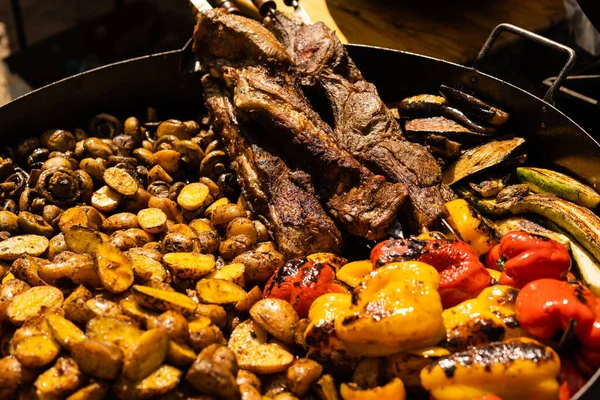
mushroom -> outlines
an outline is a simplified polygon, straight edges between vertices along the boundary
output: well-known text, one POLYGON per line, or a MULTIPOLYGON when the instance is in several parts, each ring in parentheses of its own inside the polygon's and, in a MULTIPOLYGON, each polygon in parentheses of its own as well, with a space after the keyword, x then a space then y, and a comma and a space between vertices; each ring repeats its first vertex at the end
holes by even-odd
POLYGON ((91 119, 89 123, 89 129, 88 129, 90 136, 104 137, 113 138, 123 132, 123 125, 121 121, 114 116, 106 113, 100 113, 91 119))
POLYGON ((211 152, 207 153, 201 162, 200 169, 201 174, 208 177, 214 181, 216 181, 220 175, 225 172, 225 166, 227 163, 227 156, 222 150, 216 150, 211 152))
POLYGON ((125 120, 124 127, 124 134, 129 136, 133 139, 136 144, 139 144, 142 140, 142 134, 143 134, 141 125, 139 121, 136 117, 130 117, 125 120))
POLYGON ((113 140, 114 145, 118 148, 118 156, 129 156, 136 147, 136 143, 135 138, 131 136, 126 134, 121 134, 114 137, 113 140))
POLYGON ((27 167, 31 169, 37 168, 41 168, 43 164, 48 158, 50 151, 45 148, 37 148, 28 156, 27 161, 27 167))
POLYGON ((54 227, 58 227, 58 224, 63 212, 58 206, 52 205, 46 205, 43 209, 42 216, 47 223, 54 227))
POLYGON ((18 213, 18 206, 16 202, 12 199, 2 199, 4 200, 0 200, 0 209, 14 213, 18 213))
POLYGON ((21 211, 18 215, 18 226, 21 233, 28 234, 32 234, 39 235, 47 237, 51 237, 54 233, 54 229, 42 216, 38 215, 25 211, 21 211))
POLYGON ((8 198, 17 199, 21 194, 25 190, 29 176, 26 172, 19 168, 15 168, 14 173, 7 178, 4 182, 0 184, 0 192, 4 198, 8 198))
POLYGON ((209 153, 213 151, 219 150, 223 150, 223 147, 221 142, 219 141, 221 140, 213 140, 207 145, 205 149, 205 153, 209 153))
POLYGON ((32 152, 40 147, 40 140, 36 137, 28 137, 20 142, 16 148, 16 152, 17 160, 22 161, 27 159, 27 158, 32 152))
POLYGON ((148 185, 148 186, 146 190, 153 196, 161 198, 167 198, 169 194, 169 192, 171 185, 163 181, 156 181, 148 185))
POLYGON ((12 174, 15 170, 15 165, 12 158, 0 158, 0 180, 5 179, 12 174))
POLYGON ((64 152, 75 149, 76 141, 75 136, 70 132, 65 130, 59 129, 53 129, 44 132, 41 137, 40 142, 42 146, 47 148, 51 151, 57 151, 64 152))
POLYGON ((177 201, 177 197, 178 197, 181 191, 186 185, 184 182, 177 182, 172 185, 171 186, 168 193, 168 198, 174 201, 177 201))
POLYGON ((166 135, 171 135, 177 137, 178 139, 185 140, 189 139, 196 134, 199 130, 199 125, 193 121, 183 122, 175 119, 171 119, 162 122, 158 125, 156 133, 157 137, 160 138, 166 135))
POLYGON ((79 183, 80 193, 80 199, 85 202, 89 202, 94 191, 94 186, 93 181, 90 175, 86 171, 79 169, 74 172, 76 176, 79 183))
POLYGON ((31 211, 34 207, 34 201, 37 199, 42 199, 37 201, 35 203, 36 208, 40 206, 41 202, 45 202, 45 200, 39 192, 34 189, 28 188, 24 189, 19 198, 19 207, 18 207, 20 211, 31 211))
POLYGON ((162 150, 171 150, 175 149, 177 144, 180 140, 180 139, 173 135, 166 135, 158 138, 153 144, 153 151, 156 152, 162 150))
POLYGON ((235 198, 239 197, 240 189, 236 177, 233 173, 224 173, 219 176, 217 183, 221 191, 225 197, 231 198, 235 198))
POLYGON ((201 160, 204 158, 205 154, 201 147, 193 141, 189 140, 182 140, 177 142, 175 146, 175 150, 181 154, 181 161, 186 164, 188 168, 192 171, 197 171, 200 165, 201 160))
POLYGON ((80 175, 69 169, 61 167, 57 167, 43 171, 38 180, 36 188, 39 193, 51 203, 59 205, 67 205, 75 203, 80 196, 81 190, 80 175))
POLYGON ((107 144, 100 139, 96 137, 91 137, 84 140, 83 145, 84 152, 87 157, 108 159, 113 153, 112 148, 107 144))
POLYGON ((202 149, 206 148, 209 144, 210 143, 216 139, 216 135, 212 129, 207 130, 203 129, 199 131, 199 133, 191 140, 198 144, 202 149))

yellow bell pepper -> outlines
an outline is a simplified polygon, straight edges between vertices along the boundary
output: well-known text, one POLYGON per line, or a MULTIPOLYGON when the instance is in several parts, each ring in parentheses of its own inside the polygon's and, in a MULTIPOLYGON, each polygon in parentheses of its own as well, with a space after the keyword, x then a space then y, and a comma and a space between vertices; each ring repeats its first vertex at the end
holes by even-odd
POLYGON ((445 333, 442 315, 442 306, 438 290, 440 278, 436 268, 421 262, 412 261, 391 263, 372 272, 362 280, 354 290, 352 297, 352 303, 348 311, 335 319, 335 331, 346 347, 360 355, 367 356, 382 356, 436 344, 444 337, 445 333))
POLYGON ((525 332, 519 327, 516 317, 515 302, 519 290, 503 284, 486 288, 475 298, 463 302, 442 312, 446 329, 446 339, 444 346, 453 351, 459 351, 471 346, 475 346, 495 341, 525 336, 525 332))
POLYGON ((340 389, 340 394, 343 400, 381 400, 385 399, 402 400, 406 400, 406 393, 403 382, 399 378, 395 378, 385 385, 367 389, 363 389, 352 383, 347 384, 342 382, 340 389))
POLYGON ((477 347, 439 359, 421 371, 421 384, 437 400, 471 400, 486 395, 496 395, 505 400, 519 400, 523 399, 534 400, 558 399, 560 360, 554 350, 534 340, 526 338, 518 338, 500 342, 494 342, 481 347, 477 347))
POLYGON ((307 256, 307 258, 316 262, 324 264, 329 264, 337 270, 345 264, 347 263, 347 260, 344 258, 332 253, 318 252, 320 253, 314 253, 307 256))
POLYGON ((502 274, 501 271, 495 270, 488 268, 486 268, 486 269, 492 278, 493 278, 497 283, 500 278, 501 274, 502 274))
POLYGON ((329 352, 334 351, 347 351, 343 343, 337 336, 334 327, 334 322, 337 317, 346 313, 350 307, 352 299, 351 294, 341 293, 330 293, 319 296, 312 304, 308 313, 309 324, 305 330, 304 337, 306 345, 313 351, 324 351, 329 352))
POLYGON ((341 267, 336 274, 336 278, 340 281, 344 283, 353 288, 357 286, 364 277, 366 275, 373 271, 373 265, 370 260, 364 260, 362 261, 356 261, 348 263, 341 267))
POLYGON ((498 242, 493 231, 485 224, 477 212, 463 199, 457 199, 446 203, 446 208, 449 214, 448 221, 451 226, 463 240, 471 245, 479 255, 485 254, 498 242))

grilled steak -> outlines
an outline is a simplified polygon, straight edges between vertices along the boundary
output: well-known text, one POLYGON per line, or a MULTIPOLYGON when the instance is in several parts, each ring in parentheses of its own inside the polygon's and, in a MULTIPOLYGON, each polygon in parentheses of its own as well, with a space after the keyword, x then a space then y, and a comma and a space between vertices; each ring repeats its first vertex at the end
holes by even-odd
POLYGON ((202 81, 207 109, 212 116, 215 129, 220 135, 238 178, 243 195, 255 212, 261 216, 279 245, 279 249, 287 259, 317 252, 330 252, 339 253, 342 248, 341 234, 333 222, 326 214, 315 195, 310 178, 305 172, 291 170, 282 159, 260 144, 256 136, 252 134, 250 129, 237 121, 234 108, 226 89, 215 79, 205 75, 202 81))
POLYGON ((384 177, 375 175, 363 166, 335 141, 330 128, 313 109, 304 96, 293 70, 288 71, 283 67, 288 59, 280 54, 283 47, 267 29, 242 17, 226 14, 219 10, 213 10, 200 14, 195 34, 195 43, 203 68, 223 77, 228 86, 234 90, 234 104, 238 113, 259 123, 296 165, 309 172, 318 179, 319 192, 325 201, 329 212, 349 233, 375 240, 384 236, 387 228, 393 224, 397 213, 406 196, 406 185, 387 183, 384 177), (239 42, 249 47, 231 43, 227 52, 220 48, 226 42, 239 42), (222 40, 216 40, 206 34, 218 32, 222 40), (253 38, 264 36, 264 40, 259 45, 253 38), (229 53, 237 50, 235 56, 229 53))
POLYGON ((407 214, 413 228, 430 227, 445 213, 446 195, 452 192, 447 188, 441 189, 441 171, 434 158, 422 145, 405 140, 400 127, 390 111, 381 100, 374 85, 365 81, 362 77, 333 31, 322 24, 307 25, 296 18, 277 12, 268 26, 291 53, 304 85, 317 86, 329 101, 333 117, 335 141, 375 173, 382 174, 391 181, 404 183, 408 186, 409 198, 407 214))
POLYGON ((343 76, 351 82, 362 80, 362 75, 353 63, 346 50, 333 31, 320 22, 308 25, 299 20, 276 10, 265 25, 287 49, 291 54, 297 69, 303 78, 303 84, 310 84, 312 77, 317 76, 327 69, 343 76))

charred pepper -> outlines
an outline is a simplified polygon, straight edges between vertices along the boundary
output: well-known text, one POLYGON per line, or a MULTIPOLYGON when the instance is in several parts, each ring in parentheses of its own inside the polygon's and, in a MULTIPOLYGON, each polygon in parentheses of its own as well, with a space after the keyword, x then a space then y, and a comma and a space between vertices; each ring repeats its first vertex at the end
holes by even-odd
POLYGON ((279 268, 266 284, 263 294, 265 298, 270 297, 286 300, 292 305, 300 317, 306 317, 313 302, 318 297, 327 293, 348 293, 347 289, 335 279, 336 272, 339 267, 336 260, 343 264, 344 260, 334 255, 328 257, 324 252, 319 254, 301 258, 292 259, 279 268))
POLYGON ((600 348, 600 298, 596 298, 593 293, 579 282, 570 282, 553 279, 539 279, 525 285, 517 296, 516 304, 517 318, 521 327, 534 337, 545 340, 551 339, 564 330, 573 329, 574 334, 584 346, 596 349, 600 348))
POLYGON ((503 236, 500 243, 492 248, 486 256, 486 265, 490 268, 503 271, 499 280, 500 284, 508 285, 519 288, 531 281, 544 278, 564 279, 569 271, 571 263, 571 259, 567 248, 562 244, 551 239, 521 231, 514 231, 503 236))
POLYGON ((444 309, 451 307, 476 296, 486 287, 491 285, 491 277, 485 267, 480 261, 478 255, 467 243, 460 241, 438 240, 422 240, 412 237, 407 239, 391 239, 380 243, 374 247, 371 253, 371 260, 375 269, 390 262, 414 260, 423 262, 433 266, 440 274, 440 284, 439 291, 444 309))

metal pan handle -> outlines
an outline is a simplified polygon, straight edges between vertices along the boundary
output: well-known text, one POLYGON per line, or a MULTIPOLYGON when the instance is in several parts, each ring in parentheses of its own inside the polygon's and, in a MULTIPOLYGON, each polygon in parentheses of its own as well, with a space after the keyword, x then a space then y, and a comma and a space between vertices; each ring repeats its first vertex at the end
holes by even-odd
POLYGON ((486 41, 473 63, 473 68, 478 71, 484 59, 488 54, 499 35, 503 32, 509 32, 538 44, 542 45, 557 51, 567 54, 567 61, 546 93, 543 100, 552 105, 555 92, 559 89, 569 72, 574 65, 576 58, 575 51, 569 47, 514 25, 506 23, 502 23, 495 27, 486 41))

